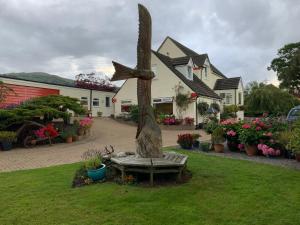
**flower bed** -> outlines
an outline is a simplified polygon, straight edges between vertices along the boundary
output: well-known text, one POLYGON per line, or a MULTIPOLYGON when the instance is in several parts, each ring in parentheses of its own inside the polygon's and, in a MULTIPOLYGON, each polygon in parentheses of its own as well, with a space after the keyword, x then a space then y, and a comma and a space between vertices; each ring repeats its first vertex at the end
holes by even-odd
POLYGON ((287 158, 291 158, 296 156, 298 152, 300 153, 300 141, 297 141, 300 136, 300 121, 293 126, 292 131, 288 131, 287 125, 274 119, 266 118, 257 118, 247 122, 243 121, 223 120, 215 129, 219 129, 218 132, 220 137, 220 127, 222 128, 227 142, 228 149, 232 151, 245 151, 249 156, 256 155, 260 155, 268 157, 273 157, 286 156, 287 158))

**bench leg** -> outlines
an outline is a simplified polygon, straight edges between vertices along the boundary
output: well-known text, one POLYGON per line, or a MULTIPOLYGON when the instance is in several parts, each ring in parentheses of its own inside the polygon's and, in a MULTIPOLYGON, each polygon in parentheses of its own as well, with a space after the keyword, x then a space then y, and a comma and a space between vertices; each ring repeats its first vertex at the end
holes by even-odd
POLYGON ((180 168, 178 174, 177 179, 178 181, 182 181, 182 170, 184 169, 180 168))
POLYGON ((153 178, 153 171, 151 171, 150 174, 150 185, 153 186, 154 185, 153 178))
POLYGON ((125 171, 124 167, 121 167, 121 176, 122 182, 125 182, 125 171))

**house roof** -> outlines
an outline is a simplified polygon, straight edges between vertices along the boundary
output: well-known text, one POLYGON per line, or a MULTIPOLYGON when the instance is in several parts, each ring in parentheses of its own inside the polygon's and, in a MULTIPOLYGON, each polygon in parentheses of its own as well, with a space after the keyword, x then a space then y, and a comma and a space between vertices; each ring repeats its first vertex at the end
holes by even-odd
POLYGON ((214 90, 223 90, 234 89, 238 89, 239 83, 241 79, 241 77, 233 77, 235 78, 219 79, 217 80, 214 87, 214 90))
MULTIPOLYGON (((206 59, 209 59, 207 54, 199 54, 196 52, 183 45, 177 41, 172 38, 168 36, 166 39, 169 38, 182 52, 188 56, 192 57, 192 58, 194 62, 197 66, 202 67, 204 64, 206 59)), ((211 68, 213 72, 220 76, 224 78, 227 78, 224 74, 217 69, 214 65, 210 63, 211 64, 211 68)))
MULTIPOLYGON (((75 88, 83 89, 87 89, 89 88, 78 87, 75 85, 75 81, 70 79, 64 78, 59 76, 41 72, 37 72, 27 73, 21 72, 23 73, 16 73, 0 74, 0 78, 4 78, 16 80, 25 81, 36 83, 51 85, 55 85, 59 86, 75 88)), ((119 91, 116 89, 111 91, 109 90, 103 90, 103 93, 104 92, 114 92, 119 91)), ((97 91, 102 91, 101 89, 97 91)))
POLYGON ((193 81, 188 79, 181 73, 177 70, 176 70, 174 66, 171 58, 169 57, 154 51, 151 51, 173 72, 173 73, 189 87, 194 91, 201 96, 204 96, 212 98, 221 99, 219 95, 218 95, 211 89, 202 81, 194 74, 193 79, 193 81))
POLYGON ((172 58, 171 61, 173 65, 173 66, 180 65, 184 65, 188 64, 189 61, 191 57, 189 56, 183 56, 185 57, 172 58))

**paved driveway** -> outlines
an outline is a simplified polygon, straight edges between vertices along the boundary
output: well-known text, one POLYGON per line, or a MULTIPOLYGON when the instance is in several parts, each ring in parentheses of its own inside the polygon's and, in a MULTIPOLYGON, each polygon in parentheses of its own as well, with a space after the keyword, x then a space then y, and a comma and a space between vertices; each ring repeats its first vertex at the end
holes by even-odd
MULTIPOLYGON (((55 165, 67 164, 80 161, 82 153, 90 149, 102 149, 106 146, 113 145, 116 151, 135 151, 135 137, 136 127, 118 122, 108 118, 96 118, 91 132, 91 136, 81 141, 70 144, 58 144, 51 146, 43 146, 30 149, 20 148, 4 152, 0 150, 0 172, 8 171, 28 169, 52 166, 55 165)), ((176 145, 177 134, 185 132, 186 131, 162 130, 163 140, 163 146, 172 146, 176 145)), ((210 137, 201 132, 202 138, 206 140, 210 137)), ((191 131, 195 133, 200 131, 191 131)))

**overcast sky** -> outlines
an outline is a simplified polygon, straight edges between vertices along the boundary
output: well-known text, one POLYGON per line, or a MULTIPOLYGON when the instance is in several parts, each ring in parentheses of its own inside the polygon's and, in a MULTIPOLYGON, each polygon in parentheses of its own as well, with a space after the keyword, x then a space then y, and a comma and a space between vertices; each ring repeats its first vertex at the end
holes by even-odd
POLYGON ((276 82, 276 75, 266 69, 276 54, 278 49, 287 43, 300 41, 300 0, 196 0, 135 1, 87 0, 0 0, 0 73, 41 71, 72 78, 77 74, 83 72, 97 72, 112 76, 113 70, 111 61, 115 60, 130 66, 136 66, 136 49, 138 25, 137 2, 143 3, 149 10, 152 16, 153 34, 153 49, 157 49, 166 36, 170 36, 183 44, 199 53, 208 53, 211 61, 227 76, 242 76, 245 83, 252 80, 276 82))

